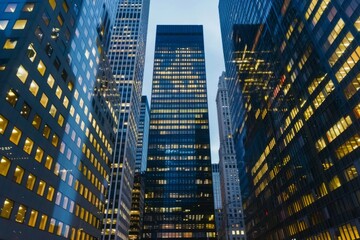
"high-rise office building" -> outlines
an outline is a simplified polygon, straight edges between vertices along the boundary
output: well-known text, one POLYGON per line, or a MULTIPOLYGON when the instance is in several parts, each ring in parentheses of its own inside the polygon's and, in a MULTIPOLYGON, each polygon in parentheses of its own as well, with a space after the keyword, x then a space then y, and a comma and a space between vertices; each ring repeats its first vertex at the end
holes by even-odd
POLYGON ((131 219, 130 224, 129 239, 141 239, 141 233, 142 227, 144 206, 145 186, 144 180, 145 175, 146 165, 148 146, 149 128, 150 118, 150 113, 149 104, 146 96, 142 96, 141 100, 140 119, 138 133, 137 147, 136 162, 134 182, 132 193, 132 198, 131 219))
POLYGON ((129 234, 130 221, 131 201, 135 169, 137 142, 137 136, 141 101, 142 83, 143 77, 147 28, 150 0, 121 0, 116 7, 116 17, 114 26, 112 32, 108 54, 116 83, 120 96, 120 103, 117 109, 119 113, 119 119, 118 132, 111 167, 109 195, 107 202, 107 209, 103 229, 103 240, 108 239, 127 239, 129 234))
MULTIPOLYGON (((330 239, 359 239, 359 221, 357 217, 360 210, 359 186, 360 182, 358 177, 359 165, 360 98, 359 91, 360 50, 359 43, 360 19, 360 1, 305 1, 296 0, 292 1, 271 1, 271 7, 262 24, 253 27, 256 31, 255 37, 246 44, 241 43, 248 26, 237 26, 234 42, 236 51, 234 60, 240 69, 246 57, 249 70, 239 81, 243 87, 245 78, 264 83, 259 99, 250 94, 250 107, 246 121, 247 131, 244 144, 245 150, 244 160, 247 166, 249 179, 249 195, 244 201, 244 207, 248 237, 254 239, 307 239, 311 238, 330 239), (258 75, 260 69, 269 71, 269 75, 258 75), (270 63, 267 67, 261 68, 261 63, 270 63), (264 54, 270 50, 272 54, 264 54)), ((256 90, 255 85, 250 88, 256 90)))
POLYGON ((222 219, 220 239, 233 240, 239 239, 243 240, 246 239, 245 233, 245 229, 242 206, 242 200, 238 170, 234 145, 232 131, 231 119, 228 90, 226 84, 224 72, 219 79, 217 96, 216 99, 218 118, 220 143, 219 156, 219 167, 222 202, 222 219))
POLYGON ((202 26, 196 25, 157 25, 150 118, 149 144, 146 179, 145 206, 143 232, 143 239, 215 239, 214 203, 213 198, 208 114, 204 46, 202 26))
POLYGON ((213 189, 214 197, 214 198, 215 218, 216 230, 218 238, 220 240, 219 235, 224 235, 219 233, 221 233, 222 226, 221 228, 222 220, 222 201, 221 192, 220 179, 219 164, 213 162, 212 167, 213 189))
POLYGON ((110 170, 109 166, 114 146, 118 118, 114 109, 119 97, 118 92, 114 90, 114 83, 109 65, 104 55, 110 27, 113 23, 113 7, 109 1, 1 1, 0 6, 0 157, 0 239, 96 239, 100 237, 110 170))

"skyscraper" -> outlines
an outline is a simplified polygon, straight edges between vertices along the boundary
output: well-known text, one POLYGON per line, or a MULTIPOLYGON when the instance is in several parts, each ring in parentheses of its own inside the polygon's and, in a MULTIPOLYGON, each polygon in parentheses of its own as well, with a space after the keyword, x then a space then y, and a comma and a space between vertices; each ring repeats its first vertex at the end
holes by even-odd
POLYGON ((109 166, 114 146, 118 117, 115 113, 114 107, 118 104, 118 92, 114 90, 114 81, 105 55, 113 13, 111 2, 101 1, 84 1, 80 3, 51 0, 47 1, 1 1, 0 6, 0 157, 0 239, 98 239, 105 206, 106 193, 110 171, 109 166))
POLYGON ((213 162, 212 167, 213 189, 214 195, 214 199, 215 217, 216 229, 218 237, 220 240, 219 235, 223 235, 223 233, 221 233, 222 226, 222 199, 221 192, 220 179, 219 164, 213 162))
MULTIPOLYGON (((334 239, 356 239, 360 237, 358 215, 360 208, 358 186, 360 182, 358 177, 359 165, 359 91, 359 66, 360 50, 359 44, 360 18, 360 1, 296 1, 271 1, 271 7, 262 24, 253 27, 256 33, 253 39, 247 39, 247 46, 240 40, 246 35, 244 30, 250 26, 237 26, 234 42, 236 51, 234 60, 240 69, 246 58, 249 71, 238 80, 243 87, 246 79, 250 79, 264 83, 261 89, 259 98, 249 95, 251 107, 246 122, 247 131, 244 143, 245 151, 244 160, 249 171, 249 195, 244 201, 248 237, 255 239, 306 239, 311 238, 334 239), (267 76, 257 74, 266 69, 271 73, 267 76), (263 63, 270 63, 265 69, 263 63)), ((257 89, 254 84, 250 89, 249 93, 257 89)))
POLYGON ((140 239, 143 221, 144 202, 145 192, 145 185, 144 181, 146 166, 148 146, 149 129, 150 117, 150 113, 149 104, 146 96, 142 96, 141 101, 140 117, 139 126, 137 145, 136 164, 135 171, 134 184, 132 192, 132 198, 131 219, 130 226, 129 239, 140 239))
POLYGON ((121 0, 116 8, 116 17, 114 26, 112 32, 108 54, 113 72, 120 95, 120 104, 116 107, 119 114, 119 119, 118 132, 111 167, 109 195, 107 202, 107 209, 103 229, 103 239, 124 239, 128 238, 130 223, 130 216, 132 191, 135 169, 137 138, 142 87, 145 53, 145 48, 149 8, 150 0, 121 0))
POLYGON ((202 26, 196 25, 157 25, 154 65, 151 107, 148 157, 146 177, 145 208, 143 234, 143 239, 183 239, 187 238, 198 239, 215 239, 214 205, 213 198, 208 115, 203 30, 202 26))
POLYGON ((245 233, 245 229, 242 206, 242 200, 236 155, 234 146, 233 137, 231 133, 232 128, 231 121, 231 116, 230 112, 228 91, 225 80, 225 72, 219 79, 217 96, 216 98, 218 118, 220 143, 219 156, 219 167, 222 202, 222 222, 221 227, 222 231, 218 234, 222 234, 221 239, 233 240, 240 239, 246 239, 245 233))

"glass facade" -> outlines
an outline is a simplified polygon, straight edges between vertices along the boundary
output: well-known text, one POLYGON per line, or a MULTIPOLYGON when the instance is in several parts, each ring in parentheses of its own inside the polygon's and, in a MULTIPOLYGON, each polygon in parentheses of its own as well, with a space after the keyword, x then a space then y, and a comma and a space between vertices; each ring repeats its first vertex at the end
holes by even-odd
POLYGON ((0 159, 0 239, 23 239, 31 237, 33 239, 98 239, 105 208, 105 202, 109 179, 111 156, 113 151, 118 119, 114 107, 118 102, 118 92, 114 90, 115 84, 105 55, 109 33, 108 29, 112 24, 113 6, 106 1, 56 1, 52 0, 36 1, 26 1, 1 1, 0 7, 0 159))
POLYGON ((222 226, 221 228, 222 222, 222 201, 221 190, 220 179, 219 164, 214 164, 213 162, 212 167, 213 189, 214 195, 214 200, 215 216, 216 230, 219 240, 219 236, 224 233, 221 233, 222 226))
POLYGON ((305 1, 295 0, 291 1, 268 1, 270 8, 261 24, 249 26, 242 25, 236 26, 233 34, 234 58, 240 72, 240 88, 246 100, 246 137, 244 142, 245 154, 244 158, 248 171, 249 193, 244 202, 244 208, 248 237, 255 239, 359 239, 359 216, 360 205, 359 190, 360 181, 358 177, 359 165, 359 94, 357 85, 359 81, 359 25, 360 3, 356 0, 333 0, 305 1), (252 38, 247 33, 251 28, 255 33, 252 38))
POLYGON ((149 145, 146 178, 144 222, 143 229, 143 239, 215 239, 214 201, 213 197, 208 116, 203 30, 202 26, 196 25, 157 25, 150 120, 149 145))
POLYGON ((118 239, 127 239, 129 234, 132 191, 134 179, 137 144, 137 137, 140 112, 142 86, 145 55, 145 49, 149 8, 150 0, 120 0, 115 8, 116 15, 115 22, 113 26, 108 55, 120 97, 120 103, 115 107, 118 114, 119 122, 117 132, 115 148, 111 165, 110 185, 105 219, 103 227, 103 240, 118 239))

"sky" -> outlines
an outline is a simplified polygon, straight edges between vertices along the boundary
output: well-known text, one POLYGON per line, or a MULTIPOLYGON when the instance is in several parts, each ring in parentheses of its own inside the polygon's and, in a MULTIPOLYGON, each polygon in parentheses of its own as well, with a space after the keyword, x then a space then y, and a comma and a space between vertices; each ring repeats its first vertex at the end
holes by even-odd
POLYGON ((219 137, 216 104, 216 96, 219 77, 225 68, 224 65, 218 11, 218 0, 150 0, 150 9, 146 50, 145 71, 144 76, 143 95, 147 95, 150 102, 151 94, 151 88, 153 65, 156 30, 156 25, 167 24, 190 24, 203 25, 204 29, 205 56, 207 80, 208 99, 209 111, 210 130, 211 146, 211 156, 213 164, 219 161, 218 151, 219 149, 219 137))

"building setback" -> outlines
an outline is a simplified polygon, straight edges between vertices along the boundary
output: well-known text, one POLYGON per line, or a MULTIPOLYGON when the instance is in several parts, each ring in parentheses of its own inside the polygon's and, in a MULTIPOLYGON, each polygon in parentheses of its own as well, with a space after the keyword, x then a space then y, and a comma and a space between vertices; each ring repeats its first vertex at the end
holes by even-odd
POLYGON ((359 65, 360 51, 359 42, 360 20, 360 10, 359 1, 296 1, 267 1, 270 7, 261 24, 251 26, 239 25, 234 28, 234 60, 240 71, 247 64, 248 74, 243 73, 239 80, 241 87, 247 86, 247 98, 246 136, 244 142, 245 153, 244 160, 248 170, 249 193, 244 202, 248 239, 306 239, 310 238, 335 239, 356 239, 360 237, 359 233, 360 225, 358 218, 360 209, 359 187, 360 183, 358 176, 359 169, 360 123, 359 65), (255 30, 255 34, 250 38, 249 29, 255 30))
POLYGON ((208 116, 203 30, 202 26, 196 25, 159 25, 157 29, 156 37, 150 121, 149 144, 146 178, 145 206, 143 232, 143 239, 215 239, 214 203, 213 198, 208 116))
POLYGON ((127 239, 129 235, 132 191, 135 171, 137 137, 141 99, 145 54, 145 49, 149 8, 150 0, 121 0, 115 8, 116 14, 115 24, 113 26, 108 55, 114 76, 120 96, 120 104, 116 107, 119 114, 118 132, 111 167, 111 173, 109 194, 107 202, 105 219, 103 227, 103 240, 118 239, 127 239))
POLYGON ((107 49, 106 44, 112 24, 113 6, 102 1, 1 1, 0 6, 0 157, 0 239, 99 239, 100 237, 110 170, 109 167, 114 146, 118 117, 114 108, 118 103, 118 92, 113 90, 115 86, 105 54, 107 49))

